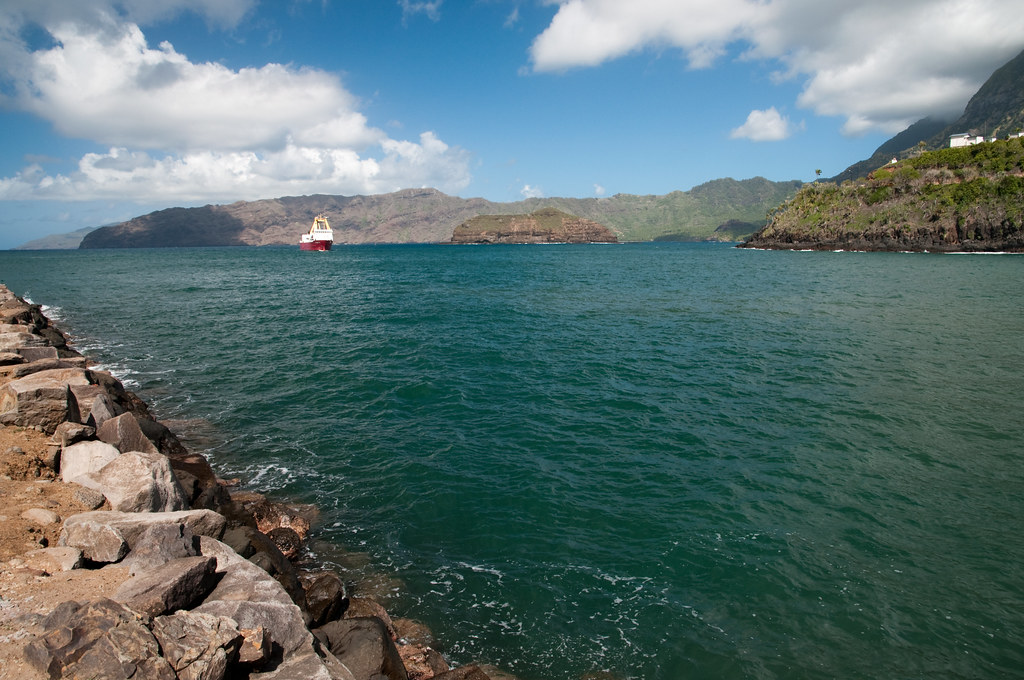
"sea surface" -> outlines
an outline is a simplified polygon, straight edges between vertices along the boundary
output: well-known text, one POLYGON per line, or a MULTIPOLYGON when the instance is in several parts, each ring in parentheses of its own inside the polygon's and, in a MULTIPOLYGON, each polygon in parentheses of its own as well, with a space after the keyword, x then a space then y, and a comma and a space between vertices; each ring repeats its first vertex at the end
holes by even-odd
POLYGON ((327 254, 270 248, 0 252, 0 282, 48 308, 80 349, 124 380, 225 475, 276 497, 319 505, 320 520, 310 560, 329 564, 386 601, 393 614, 427 622, 450 660, 491 662, 525 680, 576 678, 1006 678, 1024 673, 1024 256, 749 251, 718 244, 632 244, 589 246, 340 246, 327 254))

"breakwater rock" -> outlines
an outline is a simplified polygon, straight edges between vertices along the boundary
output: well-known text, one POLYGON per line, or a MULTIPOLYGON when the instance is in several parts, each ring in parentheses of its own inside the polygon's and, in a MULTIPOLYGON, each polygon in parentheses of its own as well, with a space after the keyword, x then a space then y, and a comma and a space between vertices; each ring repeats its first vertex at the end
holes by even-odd
POLYGON ((619 241, 614 233, 605 226, 593 221, 567 214, 554 208, 543 208, 530 214, 518 215, 479 215, 457 226, 450 241, 454 244, 525 244, 548 243, 613 243, 619 241))
POLYGON ((171 431, 152 416, 146 404, 107 372, 92 369, 38 308, 0 286, 0 494, 4 499, 0 522, 0 676, 27 680, 88 677, 211 680, 244 678, 346 680, 488 679, 499 674, 474 665, 452 669, 442 655, 423 642, 423 626, 407 619, 392 620, 382 605, 362 596, 336 572, 304 569, 298 558, 311 526, 308 512, 247 492, 231 492, 203 456, 188 451, 171 431))

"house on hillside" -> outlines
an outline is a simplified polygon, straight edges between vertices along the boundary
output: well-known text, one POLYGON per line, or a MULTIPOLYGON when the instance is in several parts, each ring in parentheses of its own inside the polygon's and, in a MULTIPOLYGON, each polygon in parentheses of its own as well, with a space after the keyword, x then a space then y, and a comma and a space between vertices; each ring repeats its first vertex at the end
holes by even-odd
POLYGON ((950 136, 950 140, 949 144, 950 148, 963 147, 970 146, 976 144, 982 143, 986 141, 983 136, 973 136, 968 133, 958 133, 950 136))

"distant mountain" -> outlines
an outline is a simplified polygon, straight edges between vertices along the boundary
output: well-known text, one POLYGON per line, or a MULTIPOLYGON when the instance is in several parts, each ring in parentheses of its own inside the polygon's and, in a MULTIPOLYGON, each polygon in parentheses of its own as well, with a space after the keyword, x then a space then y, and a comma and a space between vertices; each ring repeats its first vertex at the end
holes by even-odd
POLYGON ((173 208, 150 213, 117 225, 99 228, 82 239, 80 248, 172 247, 177 246, 295 245, 320 211, 328 214, 337 244, 449 242, 455 227, 478 215, 521 214, 549 207, 608 226, 621 241, 646 241, 668 234, 683 235, 690 240, 733 240, 732 234, 715 233, 717 227, 730 221, 752 223, 751 233, 765 224, 767 212, 794 195, 801 185, 801 181, 775 182, 760 177, 739 181, 729 178, 710 181, 686 192, 678 191, 661 196, 620 194, 605 198, 538 198, 500 204, 480 198, 465 199, 448 195, 433 189, 409 189, 382 195, 352 197, 328 195, 289 197, 192 208, 173 208))
POLYGON ((926 118, 919 121, 880 146, 870 158, 854 164, 828 181, 841 182, 865 177, 868 173, 890 162, 892 158, 903 159, 908 158, 924 150, 933 150, 948 147, 950 135, 964 133, 1005 139, 1008 134, 1024 129, 1024 50, 1013 59, 995 71, 969 102, 962 116, 952 123, 926 118))
POLYGON ((15 248, 15 250, 42 250, 65 249, 74 249, 78 248, 81 242, 86 235, 97 229, 97 227, 87 227, 75 231, 63 234, 52 235, 33 240, 15 248))

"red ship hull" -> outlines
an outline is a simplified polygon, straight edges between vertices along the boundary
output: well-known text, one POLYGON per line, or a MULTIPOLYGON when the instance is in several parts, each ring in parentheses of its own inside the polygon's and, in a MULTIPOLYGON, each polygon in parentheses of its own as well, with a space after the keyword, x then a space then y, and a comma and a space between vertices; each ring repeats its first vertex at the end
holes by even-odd
POLYGON ((322 240, 314 240, 316 241, 302 242, 300 244, 300 250, 307 251, 329 251, 332 245, 332 241, 322 240))

